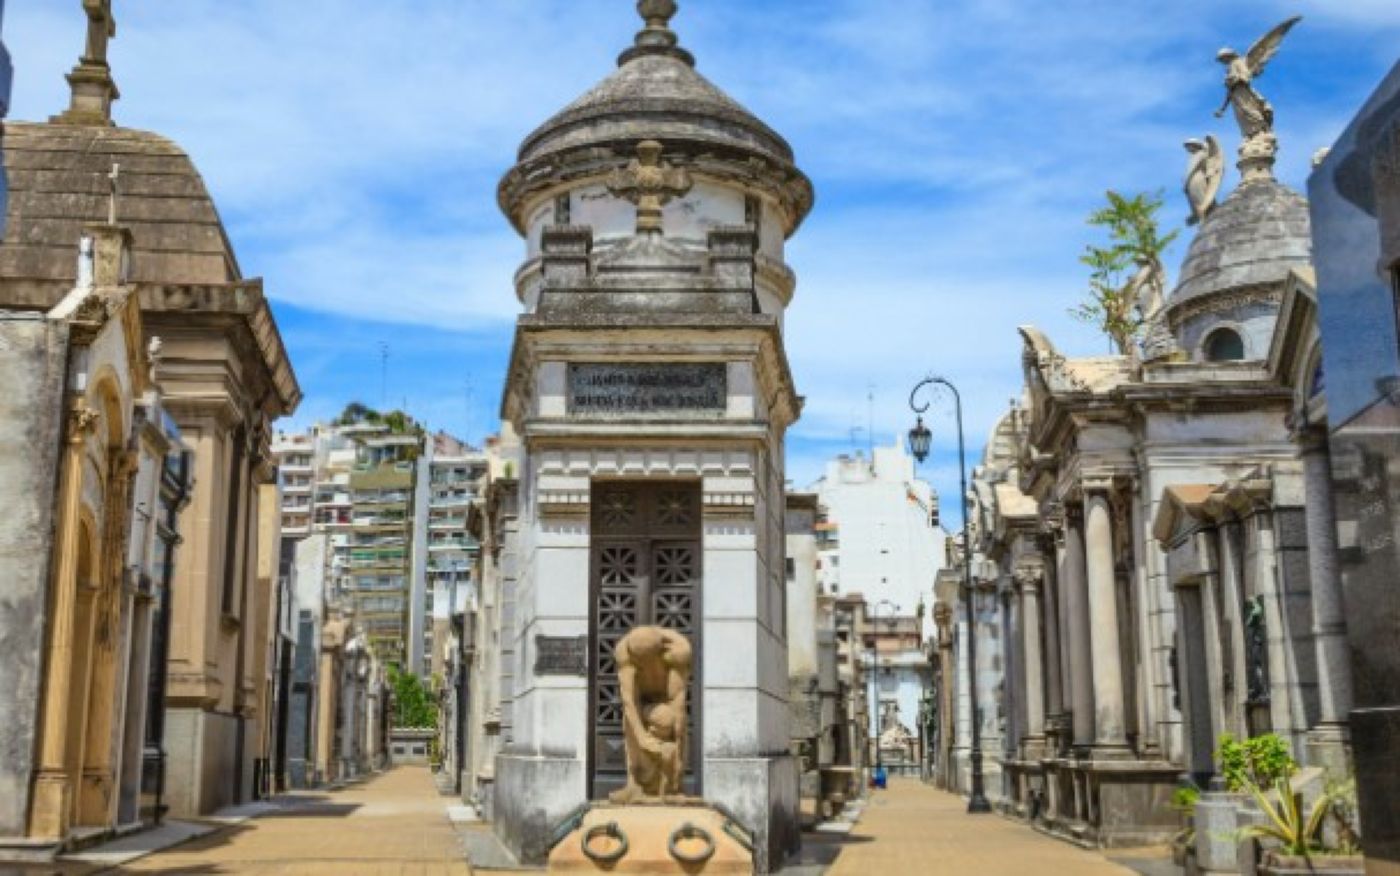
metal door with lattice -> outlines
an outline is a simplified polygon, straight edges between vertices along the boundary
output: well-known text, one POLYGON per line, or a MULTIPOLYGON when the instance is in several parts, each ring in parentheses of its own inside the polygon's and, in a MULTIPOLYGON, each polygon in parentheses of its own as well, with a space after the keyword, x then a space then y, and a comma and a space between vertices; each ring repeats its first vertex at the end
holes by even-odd
POLYGON ((689 727, 685 792, 700 794, 698 695, 701 660, 700 622, 701 568, 700 483, 664 483, 598 482, 593 486, 591 560, 591 711, 593 748, 590 766, 590 796, 598 800, 626 782, 621 700, 614 651, 619 640, 636 626, 651 624, 679 631, 689 638, 696 658, 687 699, 689 727))

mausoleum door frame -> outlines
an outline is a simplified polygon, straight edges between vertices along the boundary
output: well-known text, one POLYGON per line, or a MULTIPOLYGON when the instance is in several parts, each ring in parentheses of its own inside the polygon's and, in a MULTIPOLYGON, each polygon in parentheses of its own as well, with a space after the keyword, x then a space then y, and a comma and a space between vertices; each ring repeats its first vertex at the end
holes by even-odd
POLYGON ((589 599, 589 650, 587 776, 589 798, 595 799, 626 782, 625 761, 617 759, 622 745, 621 717, 612 652, 620 638, 635 626, 653 624, 677 630, 689 637, 694 656, 688 706, 691 711, 685 784, 688 794, 702 794, 703 764, 703 587, 704 583, 703 488, 700 478, 594 479, 590 490, 589 599), (667 503, 674 498, 689 504, 685 519, 669 515, 667 503), (599 752, 607 745, 615 752, 609 765, 600 764, 599 752), (637 500, 630 512, 615 498, 629 495, 637 500))

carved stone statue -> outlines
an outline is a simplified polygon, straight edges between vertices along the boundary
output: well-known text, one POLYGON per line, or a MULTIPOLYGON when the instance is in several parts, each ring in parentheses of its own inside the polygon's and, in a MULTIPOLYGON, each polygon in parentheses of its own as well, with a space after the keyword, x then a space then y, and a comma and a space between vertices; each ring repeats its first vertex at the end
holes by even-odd
POLYGON ((1159 314, 1165 304, 1165 270, 1157 259, 1139 257, 1137 261, 1138 268, 1137 272, 1125 287, 1124 298, 1130 301, 1144 323, 1149 322, 1159 314))
POLYGON ((83 7, 88 19, 87 32, 83 63, 107 64, 108 41, 116 35, 116 25, 112 10, 112 0, 83 0, 83 7))
POLYGON ((1131 302, 1144 327, 1142 346, 1144 358, 1149 361, 1170 356, 1177 351, 1177 345, 1164 318, 1166 278, 1165 270, 1159 260, 1141 258, 1137 261, 1138 271, 1125 287, 1124 297, 1131 302))
POLYGON ((1253 86, 1253 81, 1262 75, 1268 63, 1277 52, 1284 38, 1302 16, 1295 16, 1275 27, 1255 43, 1243 57, 1227 46, 1218 53, 1217 60, 1227 67, 1225 82, 1227 90, 1226 100, 1215 116, 1222 117, 1226 109, 1232 106, 1244 140, 1249 140, 1259 135, 1272 133, 1274 118, 1273 108, 1253 86))
POLYGON ((1216 199, 1224 177, 1224 160, 1220 144, 1214 136, 1208 135, 1204 140, 1188 139, 1184 145, 1190 155, 1186 173, 1184 188, 1192 213, 1187 220, 1187 225, 1195 225, 1203 221, 1216 206, 1216 199))
POLYGON ((663 145, 653 140, 644 140, 637 147, 638 157, 632 160, 626 168, 613 171, 606 180, 606 185, 611 194, 637 204, 637 219, 636 230, 638 234, 660 234, 662 230, 662 208, 675 197, 683 197, 692 187, 691 176, 683 169, 675 168, 662 161, 663 145))
POLYGON ((680 796, 685 765, 686 737, 686 703, 693 653, 689 641, 678 632, 653 626, 636 627, 620 640, 615 651, 623 710, 625 749, 628 778, 626 786, 610 795, 611 802, 623 804, 680 796))

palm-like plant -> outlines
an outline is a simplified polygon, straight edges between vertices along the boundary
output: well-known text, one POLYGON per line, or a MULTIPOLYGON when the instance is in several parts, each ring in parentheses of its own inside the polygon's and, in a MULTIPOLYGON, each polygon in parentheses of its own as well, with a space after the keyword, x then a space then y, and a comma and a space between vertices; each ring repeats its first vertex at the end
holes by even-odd
POLYGON ((1272 839, 1280 843, 1283 855, 1307 857, 1314 851, 1320 851, 1320 835, 1324 820, 1333 807, 1338 792, 1331 789, 1324 792, 1304 817, 1301 793, 1295 792, 1290 777, 1285 775, 1278 778, 1274 789, 1278 798, 1276 802, 1262 789, 1251 781, 1244 781, 1244 786, 1268 820, 1266 824, 1248 826, 1241 831, 1245 838, 1272 839))

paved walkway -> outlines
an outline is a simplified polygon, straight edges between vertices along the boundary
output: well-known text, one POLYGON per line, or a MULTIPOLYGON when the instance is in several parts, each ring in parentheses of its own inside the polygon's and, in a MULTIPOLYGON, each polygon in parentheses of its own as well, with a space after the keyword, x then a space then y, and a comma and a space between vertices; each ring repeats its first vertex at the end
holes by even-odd
POLYGON ((421 876, 470 873, 460 839, 447 817, 445 799, 438 794, 427 768, 401 767, 335 793, 290 794, 284 808, 124 866, 120 872, 149 872, 215 874, 411 874, 421 876))
POLYGON ((1030 828, 994 814, 967 816, 965 800, 911 779, 892 779, 889 790, 875 793, 862 818, 849 835, 834 844, 840 849, 828 872, 830 876, 871 876, 970 874, 981 876, 1026 876, 1046 874, 1073 876, 1129 876, 1133 871, 1107 860, 1104 856, 1049 837, 1030 828))

